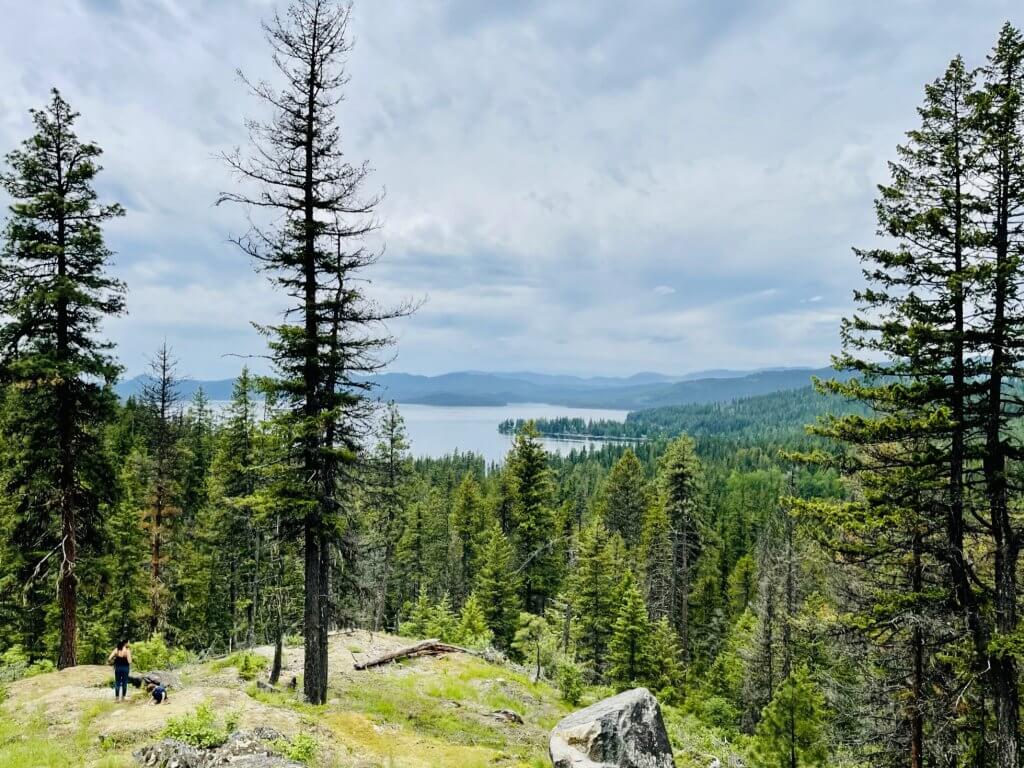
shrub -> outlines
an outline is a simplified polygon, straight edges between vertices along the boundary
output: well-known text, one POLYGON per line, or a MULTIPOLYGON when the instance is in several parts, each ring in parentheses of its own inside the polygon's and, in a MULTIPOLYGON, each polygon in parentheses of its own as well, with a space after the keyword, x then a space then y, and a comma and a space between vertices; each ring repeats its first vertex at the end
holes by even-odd
POLYGON ((163 737, 176 739, 198 748, 212 748, 222 745, 237 726, 237 715, 229 715, 223 726, 218 723, 213 711, 209 704, 203 703, 194 712, 169 719, 162 733, 163 737))
POLYGON ((10 647, 0 655, 0 665, 5 666, 27 666, 29 662, 29 658, 20 644, 15 644, 10 647))
POLYGON ((740 722, 741 714, 732 702, 722 697, 712 695, 701 701, 691 702, 690 706, 704 722, 727 731, 736 731, 736 724, 740 722))
POLYGON ((13 645, 0 655, 0 682, 12 682, 26 676, 29 666, 29 660, 28 656, 21 645, 13 645))
POLYGON ((178 667, 188 663, 192 657, 186 649, 169 647, 162 633, 156 633, 149 640, 132 643, 131 648, 134 665, 140 669, 148 670, 167 669, 178 667))
POLYGON ((259 672, 266 668, 269 662, 266 658, 260 655, 248 651, 237 655, 240 657, 235 665, 241 678, 247 680, 254 680, 259 672))
POLYGON ((0 657, 0 682, 12 682, 19 679, 55 671, 56 667, 51 659, 39 659, 29 664, 29 657, 21 645, 16 644, 7 649, 0 657))
POLYGON ((556 680, 562 699, 572 706, 579 705, 584 689, 584 677, 582 669, 577 663, 570 661, 563 661, 557 667, 556 680))
POLYGON ((319 743, 306 733, 298 733, 291 740, 283 739, 277 740, 274 745, 281 755, 293 761, 308 765, 312 763, 319 749, 319 743))
POLYGON ((220 670, 229 667, 236 667, 240 678, 251 681, 257 677, 258 673, 267 667, 269 663, 268 659, 251 651, 240 651, 213 663, 212 670, 220 670))
POLYGON ((28 668, 26 674, 27 677, 53 672, 56 670, 56 665, 51 659, 39 659, 32 663, 28 668))

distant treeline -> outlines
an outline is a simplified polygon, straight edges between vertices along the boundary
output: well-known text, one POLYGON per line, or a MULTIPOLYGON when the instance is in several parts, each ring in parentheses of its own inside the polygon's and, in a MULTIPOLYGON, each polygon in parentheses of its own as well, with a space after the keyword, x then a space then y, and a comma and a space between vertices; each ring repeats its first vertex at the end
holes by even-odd
MULTIPOLYGON (((547 437, 631 440, 638 441, 670 437, 684 433, 694 436, 726 436, 755 439, 773 439, 786 437, 799 432, 826 413, 838 415, 864 412, 863 407, 834 396, 820 394, 810 386, 797 390, 790 390, 725 402, 668 406, 630 412, 624 422, 612 420, 585 420, 576 416, 534 420, 537 431, 547 437)), ((516 434, 528 423, 522 419, 507 419, 498 426, 501 434, 516 434)))

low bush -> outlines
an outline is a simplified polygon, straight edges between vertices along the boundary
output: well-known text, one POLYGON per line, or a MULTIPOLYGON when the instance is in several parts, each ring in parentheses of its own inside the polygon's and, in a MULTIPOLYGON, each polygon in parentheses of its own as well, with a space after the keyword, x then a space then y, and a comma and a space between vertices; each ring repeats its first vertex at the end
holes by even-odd
POLYGON ((149 640, 141 641, 131 644, 131 648, 134 666, 143 670, 149 670, 170 669, 182 666, 190 662, 194 658, 187 650, 168 646, 163 635, 157 632, 149 640))
POLYGON ((169 719, 162 734, 166 738, 173 738, 198 748, 212 748, 222 745, 237 727, 237 716, 229 715, 224 724, 220 724, 209 704, 204 703, 191 713, 169 719))
POLYGON ((563 700, 573 706, 577 706, 581 701, 584 691, 585 684, 583 671, 577 663, 564 659, 557 667, 556 676, 556 682, 563 700))
POLYGON ((39 659, 30 663, 29 657, 21 645, 16 644, 7 649, 0 657, 0 683, 11 682, 23 678, 55 671, 56 667, 51 659, 39 659))
POLYGON ((299 733, 290 739, 279 739, 274 745, 278 752, 283 756, 293 761, 308 765, 314 761, 319 750, 319 744, 314 738, 304 733, 299 733))
POLYGON ((265 657, 251 651, 241 651, 216 661, 211 665, 213 670, 219 670, 234 666, 237 670, 240 678, 251 681, 255 679, 259 673, 269 665, 269 660, 265 657))

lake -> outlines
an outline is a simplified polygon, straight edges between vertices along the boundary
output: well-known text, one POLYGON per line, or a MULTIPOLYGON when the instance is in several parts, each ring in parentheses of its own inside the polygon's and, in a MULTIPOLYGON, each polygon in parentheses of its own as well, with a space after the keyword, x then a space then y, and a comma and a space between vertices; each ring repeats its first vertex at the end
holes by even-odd
MULTIPOLYGON (((418 457, 439 457, 457 450, 481 454, 489 462, 502 462, 511 447, 514 437, 498 433, 498 424, 507 419, 534 419, 564 416, 581 418, 586 421, 600 419, 624 421, 628 411, 622 410, 579 408, 545 404, 511 404, 503 406, 480 406, 454 407, 399 403, 398 408, 404 419, 412 454, 418 457)), ((564 453, 606 443, 607 441, 545 439, 541 440, 549 452, 564 453)))
MULTIPOLYGON (((482 455, 488 463, 503 461, 513 442, 513 436, 498 433, 498 424, 507 419, 529 419, 552 418, 563 416, 581 418, 585 421, 603 419, 623 422, 629 411, 609 409, 581 408, 544 404, 511 404, 503 406, 439 406, 397 403, 405 424, 411 452, 415 457, 440 457, 455 451, 465 452, 470 451, 482 455)), ((549 452, 562 454, 615 441, 575 440, 563 440, 543 438, 542 443, 549 452)), ((230 404, 226 401, 210 401, 210 407, 220 415, 230 404)))

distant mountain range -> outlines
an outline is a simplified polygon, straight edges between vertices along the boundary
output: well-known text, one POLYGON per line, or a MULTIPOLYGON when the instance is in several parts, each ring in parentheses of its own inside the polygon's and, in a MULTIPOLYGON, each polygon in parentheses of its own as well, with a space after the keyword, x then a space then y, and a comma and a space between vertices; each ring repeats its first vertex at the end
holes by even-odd
MULTIPOLYGON (((696 403, 719 402, 805 387, 809 384, 812 376, 831 377, 836 373, 830 368, 781 368, 753 371, 715 370, 676 376, 645 372, 628 377, 581 377, 524 372, 500 373, 470 371, 428 376, 400 373, 385 373, 372 377, 378 398, 404 403, 449 406, 498 406, 513 403, 545 403, 570 407, 609 408, 629 410, 696 403)), ((211 400, 230 399, 233 379, 208 381, 188 380, 180 382, 179 391, 183 398, 191 398, 200 387, 211 400)), ((117 391, 122 398, 139 395, 148 378, 139 376, 118 384, 117 391)))

